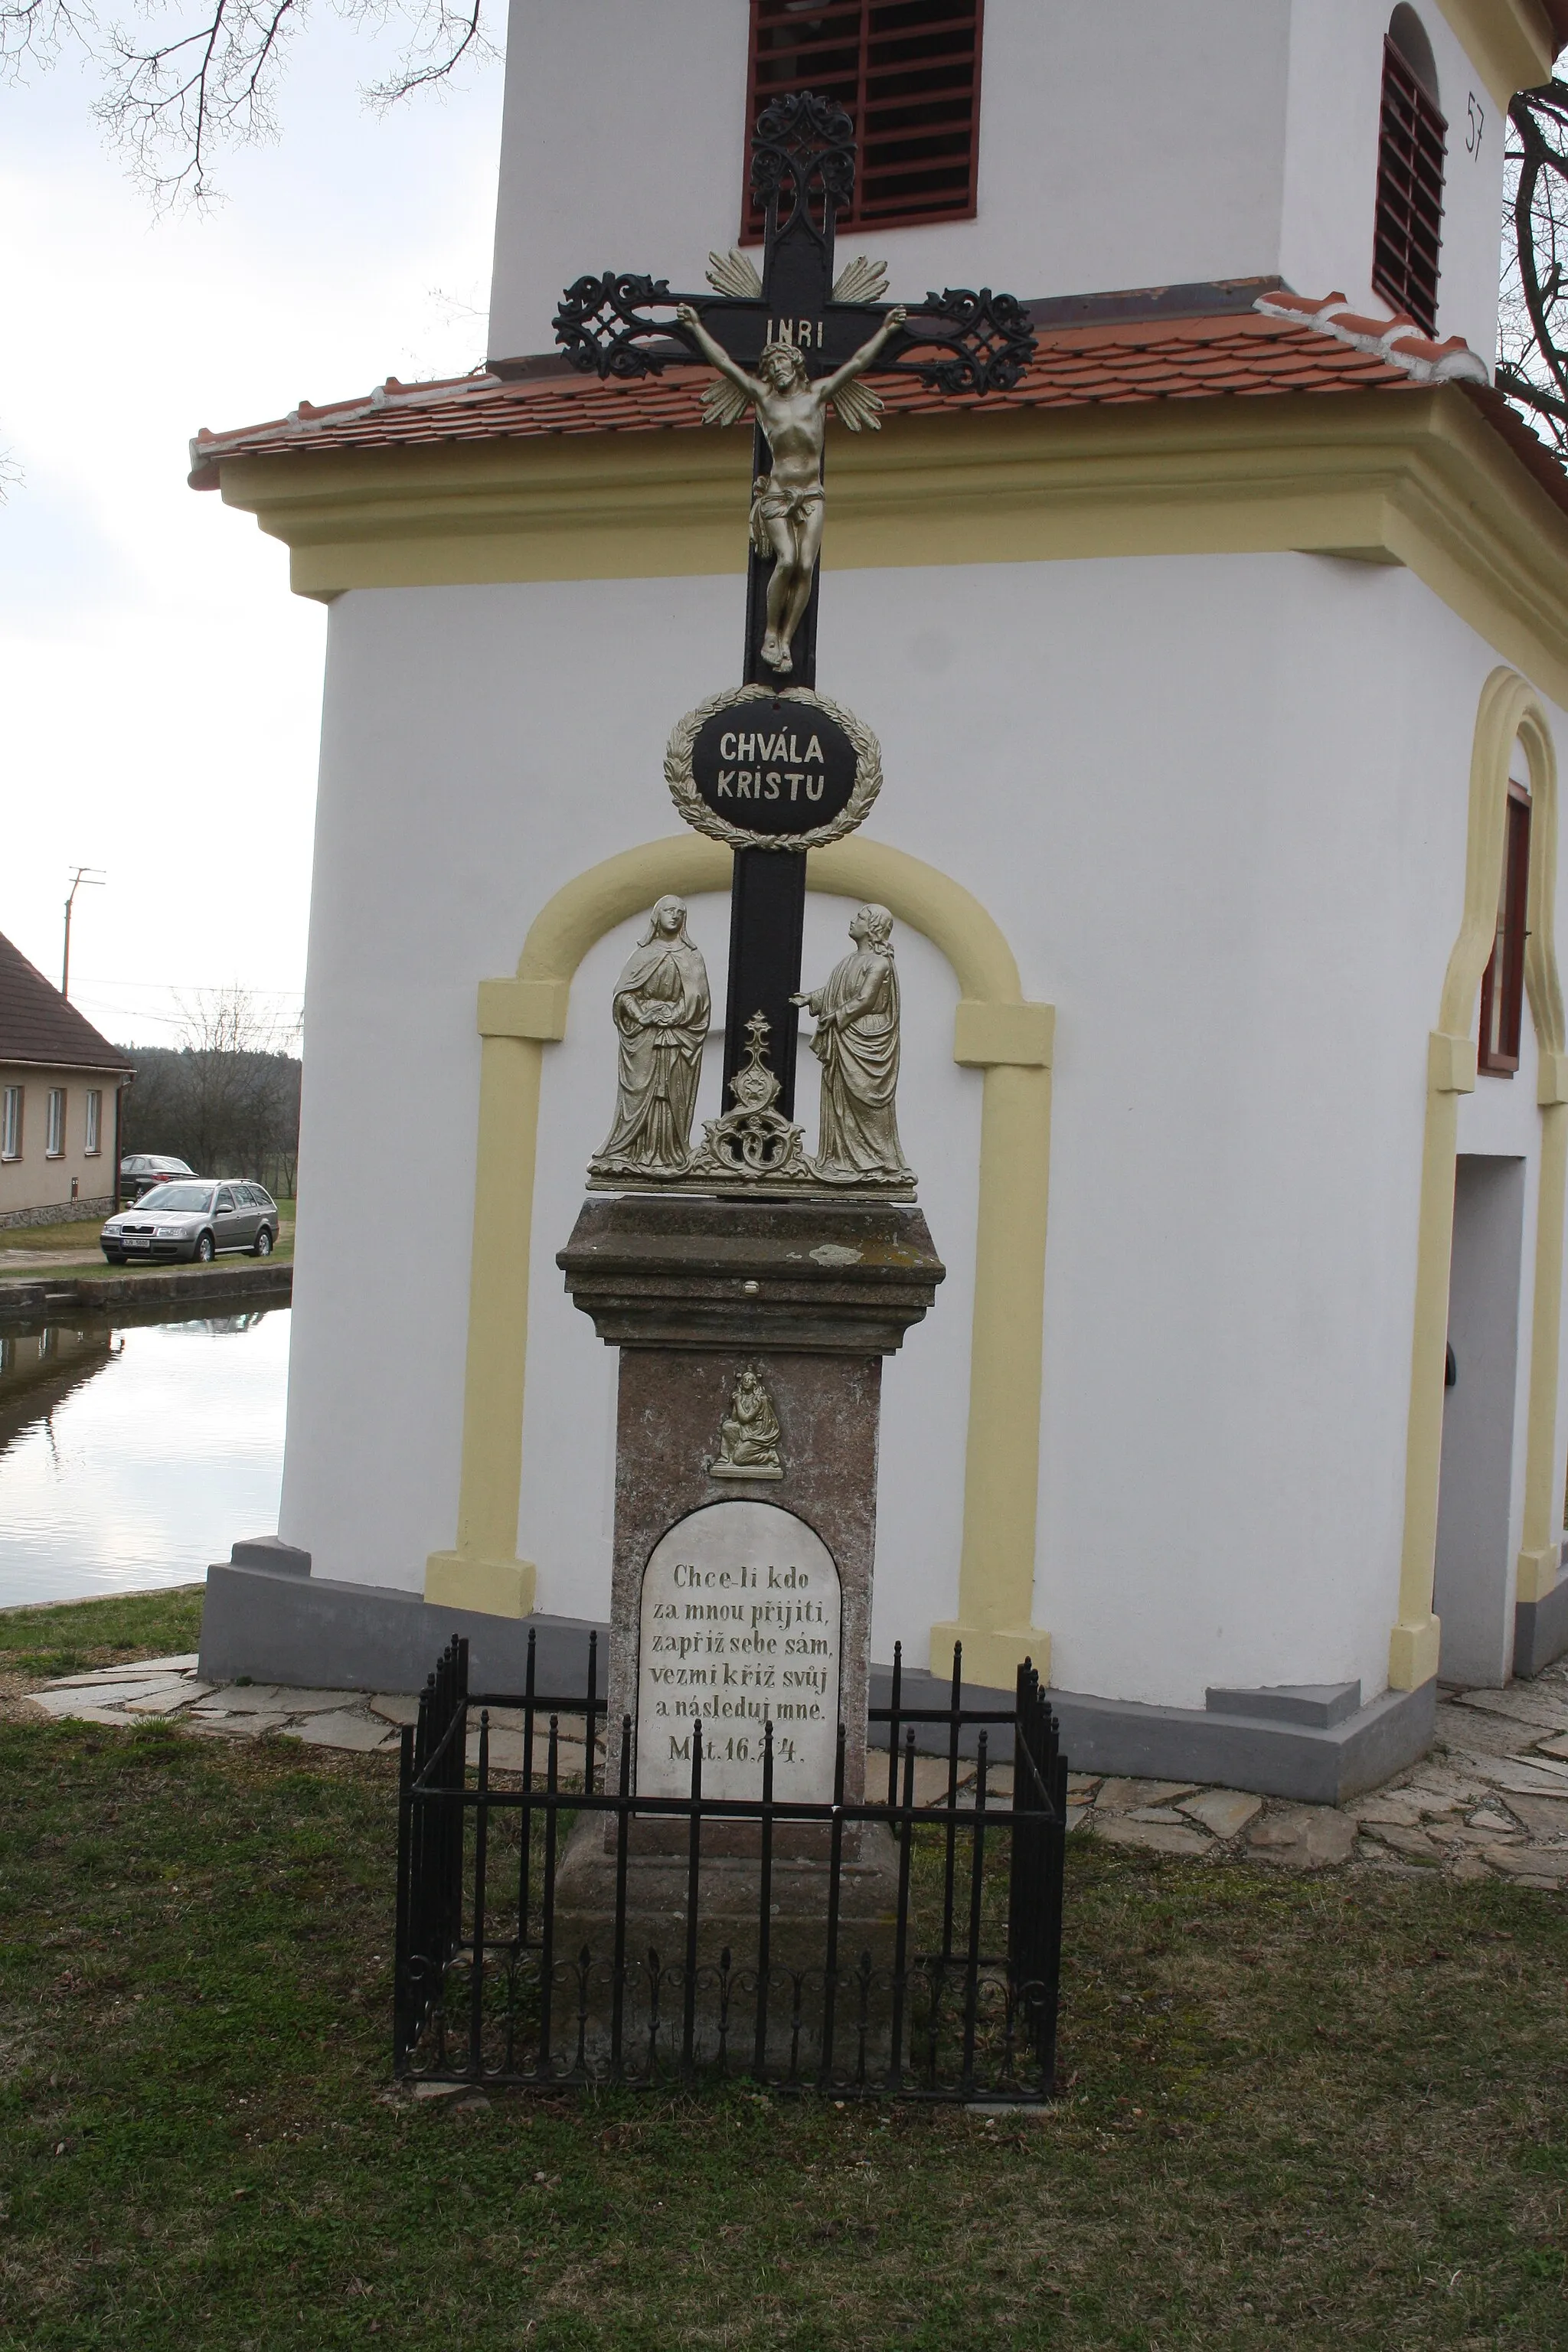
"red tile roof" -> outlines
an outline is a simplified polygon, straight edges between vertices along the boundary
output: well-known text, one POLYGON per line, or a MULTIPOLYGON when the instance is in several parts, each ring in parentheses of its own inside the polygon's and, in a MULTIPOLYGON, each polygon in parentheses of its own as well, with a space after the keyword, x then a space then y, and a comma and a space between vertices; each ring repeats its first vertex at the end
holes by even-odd
MULTIPOLYGON (((1013 390, 980 397, 942 395, 903 375, 873 377, 889 417, 982 408, 990 411, 1135 404, 1160 401, 1410 388, 1413 379, 1406 355, 1356 348, 1308 315, 1325 306, 1304 304, 1301 321, 1252 314, 1072 327, 1042 334, 1036 356, 1013 390)), ((389 381, 368 396, 318 407, 303 400, 291 416, 216 436, 204 428, 191 446, 193 488, 216 488, 222 462, 237 457, 449 446, 504 440, 699 428, 711 370, 682 362, 656 376, 623 383, 559 373, 505 382, 488 373, 418 385, 389 381)))
POLYGON ((4 936, 0 934, 0 1063, 126 1072, 133 1066, 126 1054, 110 1044, 4 936))

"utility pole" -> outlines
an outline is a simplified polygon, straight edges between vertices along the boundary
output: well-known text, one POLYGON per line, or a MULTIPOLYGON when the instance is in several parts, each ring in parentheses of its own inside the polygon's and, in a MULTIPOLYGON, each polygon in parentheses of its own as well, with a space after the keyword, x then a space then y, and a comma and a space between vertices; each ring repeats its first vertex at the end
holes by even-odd
POLYGON ((72 872, 69 892, 64 905, 64 944, 61 989, 62 997, 68 998, 70 940, 73 902, 79 887, 102 887, 106 877, 101 870, 77 866, 72 872))

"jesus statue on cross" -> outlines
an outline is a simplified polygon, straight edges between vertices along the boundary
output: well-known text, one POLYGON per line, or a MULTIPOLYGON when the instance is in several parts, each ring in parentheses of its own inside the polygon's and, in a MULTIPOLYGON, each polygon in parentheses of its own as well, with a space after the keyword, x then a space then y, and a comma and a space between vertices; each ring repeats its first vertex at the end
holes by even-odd
POLYGON ((752 405, 770 447, 772 470, 754 482, 751 520, 752 541, 758 553, 776 558, 766 593, 766 631, 761 649, 762 660, 781 676, 792 672, 791 643, 808 604, 824 528, 822 464, 828 404, 853 430, 878 426, 881 402, 869 388, 854 383, 907 320, 903 306, 891 307, 878 331, 832 374, 813 383, 799 348, 784 341, 768 341, 761 354, 758 377, 748 374, 710 334, 693 305, 681 303, 676 319, 726 382, 706 395, 705 421, 721 425, 735 422, 752 405))

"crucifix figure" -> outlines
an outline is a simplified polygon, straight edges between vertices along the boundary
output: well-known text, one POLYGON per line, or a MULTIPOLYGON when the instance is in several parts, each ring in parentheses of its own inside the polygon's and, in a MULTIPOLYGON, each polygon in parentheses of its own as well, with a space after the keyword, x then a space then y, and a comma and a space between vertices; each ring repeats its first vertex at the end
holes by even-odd
MULTIPOLYGON (((1036 348, 1026 311, 1011 295, 949 289, 908 305, 883 302, 886 266, 858 257, 834 276, 836 220, 854 194, 855 145, 851 119, 837 102, 805 92, 773 100, 757 119, 751 161, 751 188, 765 220, 761 272, 742 250, 710 256, 710 295, 672 293, 666 279, 613 271, 575 280, 555 314, 556 338, 574 365, 605 378, 642 377, 694 357, 718 369, 721 380, 704 398, 705 422, 729 425, 752 409, 755 424, 743 684, 769 688, 815 688, 824 503, 823 470, 828 406, 851 430, 878 426, 882 401, 860 378, 870 367, 943 393, 978 394, 1013 385, 1036 348)), ((784 1115, 793 1117, 806 856, 782 836, 777 845, 737 847, 733 872, 724 1074, 725 1099, 748 1058, 747 1023, 763 1016, 784 1115)))
POLYGON ((895 305, 873 335, 829 376, 813 385, 802 349, 779 339, 763 346, 757 377, 750 376, 709 333, 693 304, 681 303, 676 319, 728 383, 708 395, 704 404, 708 423, 728 424, 752 405, 771 454, 772 471, 755 478, 751 518, 751 542, 754 554, 774 559, 765 597, 766 627, 759 651, 760 663, 782 676, 792 672, 791 644, 810 598, 822 537, 824 501, 822 476, 827 408, 832 404, 854 430, 864 421, 875 425, 881 403, 863 386, 855 404, 850 388, 907 320, 907 310, 895 305))

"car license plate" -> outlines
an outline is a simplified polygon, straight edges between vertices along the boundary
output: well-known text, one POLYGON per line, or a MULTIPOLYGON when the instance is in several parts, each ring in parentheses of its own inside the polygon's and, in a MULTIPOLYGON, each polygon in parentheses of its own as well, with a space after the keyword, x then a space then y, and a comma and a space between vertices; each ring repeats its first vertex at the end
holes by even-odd
POLYGON ((125 1241, 124 1245, 128 1251, 143 1250, 150 1250, 150 1239, 129 1238, 125 1241))

